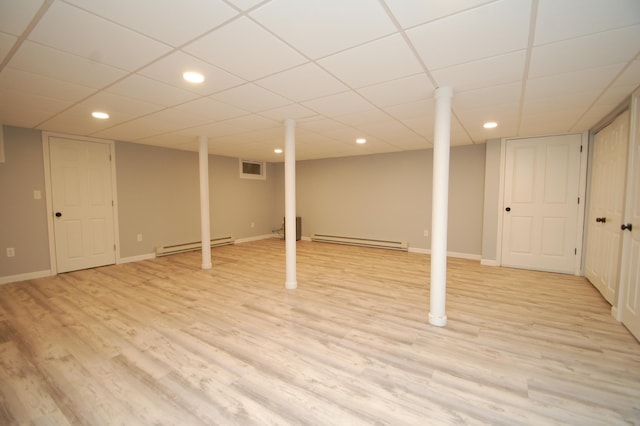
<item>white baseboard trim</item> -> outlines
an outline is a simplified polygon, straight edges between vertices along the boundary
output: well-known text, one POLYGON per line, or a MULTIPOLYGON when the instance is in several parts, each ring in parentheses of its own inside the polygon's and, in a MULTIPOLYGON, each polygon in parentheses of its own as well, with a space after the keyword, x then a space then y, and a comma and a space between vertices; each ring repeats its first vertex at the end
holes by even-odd
POLYGON ((146 254, 121 258, 115 263, 117 264, 121 264, 134 262, 153 259, 157 257, 156 256, 155 253, 149 253, 147 254, 146 254))
POLYGON ((497 260, 491 259, 481 259, 480 263, 484 266, 500 266, 500 264, 497 260))
POLYGON ((267 234, 263 235, 245 238, 235 240, 234 244, 240 244, 248 242, 256 241, 261 240, 273 238, 278 238, 273 234, 267 234))
POLYGON ((410 247, 408 248, 408 252, 412 253, 425 254, 429 254, 431 253, 431 249, 427 249, 410 247))
POLYGON ((53 275, 51 270, 44 270, 42 271, 37 271, 28 273, 9 276, 0 277, 0 285, 5 284, 34 279, 46 277, 53 275))

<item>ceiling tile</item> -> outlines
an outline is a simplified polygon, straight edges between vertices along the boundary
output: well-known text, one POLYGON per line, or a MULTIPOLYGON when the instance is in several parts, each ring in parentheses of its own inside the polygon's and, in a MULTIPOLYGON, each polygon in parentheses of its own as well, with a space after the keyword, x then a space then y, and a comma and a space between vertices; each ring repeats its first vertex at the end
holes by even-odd
POLYGON ((579 37, 622 27, 640 24, 640 2, 636 0, 609 0, 605 1, 597 0, 539 0, 538 5, 534 45, 539 45, 551 43, 566 39, 579 37), (576 19, 578 9, 580 18, 576 19))
POLYGON ((329 95, 348 90, 347 86, 313 63, 308 63, 298 67, 278 73, 263 79, 256 81, 257 84, 281 95, 293 101, 302 101, 329 95))
POLYGON ((9 53, 17 40, 17 37, 0 32, 0 64, 9 53))
POLYGON ((231 73, 248 80, 254 80, 304 63, 307 60, 291 48, 255 23, 246 18, 242 17, 184 47, 183 50, 194 55, 231 73))
POLYGON ((211 140, 216 140, 226 136, 247 133, 246 129, 224 122, 216 122, 188 128, 173 132, 173 134, 183 136, 188 136, 196 139, 200 136, 206 136, 211 140))
POLYGON ((255 19, 275 34, 287 40, 296 48, 312 59, 316 59, 369 41, 398 31, 382 7, 378 2, 368 0, 330 1, 317 1, 313 2, 294 0, 274 0, 250 13, 251 17, 255 19))
POLYGON ((198 97, 197 94, 142 76, 133 74, 104 89, 108 92, 130 97, 136 99, 155 104, 162 105, 166 107, 183 103, 198 97))
POLYGON ((458 93, 454 92, 452 99, 452 107, 456 112, 468 109, 481 109, 486 108, 491 109, 492 106, 502 106, 506 105, 516 110, 519 108, 522 87, 522 83, 513 83, 504 85, 487 87, 475 90, 458 93), (486 102, 488 98, 492 101, 490 103, 486 102))
POLYGON ((373 109, 365 111, 359 112, 338 116, 336 120, 347 125, 357 127, 363 125, 374 123, 389 121, 394 121, 394 118, 383 111, 378 109, 373 109))
POLYGON ((464 91, 473 90, 489 86, 493 86, 522 81, 525 68, 526 54, 526 50, 522 50, 502 55, 495 56, 433 71, 432 74, 439 86, 451 86, 454 91, 454 96, 464 91))
POLYGON ((210 96, 211 98, 237 107, 247 111, 255 113, 279 107, 290 104, 291 101, 258 86, 252 83, 250 83, 221 92, 210 96))
POLYGON ((27 26, 31 21, 33 17, 44 3, 43 0, 4 0, 0 2, 0 28, 2 32, 8 33, 17 36, 21 35, 25 30, 27 26))
POLYGON ((503 0, 425 24, 407 31, 408 35, 428 68, 434 70, 468 62, 524 49, 527 47, 529 30, 531 4, 530 0, 503 0))
POLYGON ((360 96, 352 92, 345 92, 338 94, 303 102, 302 104, 312 110, 330 117, 334 117, 342 115, 370 110, 375 108, 372 104, 365 100, 360 96))
POLYGON ((574 93, 582 91, 591 91, 605 88, 609 83, 623 68, 623 64, 616 64, 607 66, 579 71, 571 73, 565 73, 530 79, 527 81, 526 94, 525 99, 534 98, 543 98, 574 93))
POLYGON ((88 115, 94 111, 101 111, 109 113, 112 118, 120 114, 128 115, 131 118, 143 115, 146 115, 164 108, 160 105, 142 101, 129 97, 107 92, 99 92, 75 106, 74 109, 80 109, 88 115))
POLYGON ((90 109, 84 105, 78 105, 72 107, 42 123, 39 127, 44 130, 81 135, 90 135, 98 131, 105 129, 132 118, 133 116, 120 111, 111 112, 111 117, 107 120, 102 120, 91 117, 90 109))
POLYGON ((169 51, 170 47, 118 25, 62 2, 54 2, 37 27, 30 33, 29 40, 89 59, 94 62, 106 64, 126 70, 132 71, 153 59, 169 51))
POLYGON ((536 77, 591 68, 613 64, 626 63, 634 59, 640 50, 640 25, 605 32, 533 48, 531 59, 529 77, 536 77))
POLYGON ((401 35, 396 34, 341 52, 317 61, 320 65, 351 87, 356 88, 370 85, 415 74, 423 71, 419 62, 401 35))
POLYGON ((186 128, 198 126, 206 124, 209 120, 203 117, 194 115, 174 108, 169 108, 140 118, 134 121, 143 127, 148 126, 152 129, 158 130, 157 133, 172 132, 186 128))
POLYGON ((68 102, 59 99, 55 99, 5 88, 0 88, 0 123, 29 128, 34 128, 43 121, 72 105, 68 102))
POLYGON ((403 28, 407 28, 454 14, 484 4, 493 2, 495 0, 458 0, 454 1, 440 0, 433 1, 417 0, 384 0, 390 9, 403 28))
POLYGON ((182 89, 205 95, 210 94, 236 86, 245 83, 245 80, 235 76, 219 68, 185 53, 179 51, 171 54, 138 71, 137 73, 182 89), (200 84, 194 84, 186 82, 183 78, 183 73, 187 71, 193 71, 202 73, 205 78, 204 82, 200 84))
POLYGON ((382 107, 413 102, 432 97, 435 89, 428 77, 423 73, 358 89, 358 92, 375 105, 382 107))
POLYGON ((152 128, 148 122, 142 122, 138 120, 127 122, 105 129, 93 132, 91 136, 113 140, 126 141, 135 141, 137 142, 142 139, 151 137, 162 132, 161 130, 152 128))
POLYGON ((267 118, 261 115, 251 114, 227 120, 225 120, 225 123, 234 126, 245 129, 254 130, 262 130, 282 127, 282 123, 278 121, 267 118))
POLYGON ((174 109, 193 115, 207 119, 208 122, 219 121, 246 115, 248 114, 248 112, 230 105, 220 102, 210 98, 199 98, 174 107, 174 109))
POLYGON ((422 100, 416 102, 412 102, 390 106, 385 108, 385 111, 397 119, 402 120, 413 119, 417 119, 425 121, 428 120, 433 121, 432 118, 434 114, 434 101, 433 97, 428 99, 422 100))
POLYGON ((0 88, 4 88, 12 90, 17 90, 27 94, 71 102, 79 101, 95 92, 95 89, 64 81, 54 79, 40 75, 18 70, 13 68, 5 68, 0 75, 0 88))
POLYGON ((10 67, 55 79, 93 88, 102 88, 125 76, 126 72, 122 70, 106 65, 30 42, 25 42, 9 63, 10 67))
POLYGON ((178 1, 136 0, 112 0, 106 1, 84 0, 66 0, 70 3, 134 30, 175 47, 179 46, 216 27, 239 13, 220 0, 184 0, 178 1))
POLYGON ((297 120, 309 117, 315 116, 316 113, 303 106, 299 104, 290 104, 284 106, 264 111, 259 114, 281 123, 286 119, 293 119, 297 120))
POLYGON ((246 11, 254 7, 259 4, 264 2, 264 0, 227 0, 227 3, 229 3, 243 11, 246 11))

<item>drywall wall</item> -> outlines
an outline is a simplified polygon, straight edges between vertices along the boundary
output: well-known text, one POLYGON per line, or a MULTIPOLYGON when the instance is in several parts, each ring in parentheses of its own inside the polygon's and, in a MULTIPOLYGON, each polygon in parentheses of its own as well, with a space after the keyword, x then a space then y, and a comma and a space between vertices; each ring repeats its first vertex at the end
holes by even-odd
MULTIPOLYGON (((296 163, 296 189, 297 215, 302 217, 302 236, 318 233, 408 242, 411 248, 429 250, 430 246, 430 236, 424 237, 425 229, 431 235, 432 150, 416 151, 304 161, 296 163)), ((449 228, 448 251, 479 257, 481 253, 484 186, 485 144, 451 148, 450 162, 449 228)), ((282 217, 284 210, 284 195, 282 190, 277 190, 278 212, 275 217, 282 217)), ((280 164, 278 181, 282 181, 282 164, 280 164)))
POLYGON ((14 127, 4 125, 4 135, 5 162, 0 164, 0 277, 17 276, 50 270, 44 172, 43 152, 41 131, 14 127), (7 248, 14 248, 15 257, 7 257, 7 248), (41 198, 35 200, 34 191, 39 191, 41 198))
MULTIPOLYGON (((116 142, 116 169, 120 233, 121 257, 126 258, 153 253, 158 246, 200 241, 199 167, 197 153, 124 142, 116 142), (142 235, 142 241, 138 241, 137 235, 142 235)), ((275 200, 274 181, 270 176, 268 167, 266 180, 240 179, 238 159, 209 155, 211 238, 229 236, 240 239, 270 234, 272 227, 272 212, 275 200)))

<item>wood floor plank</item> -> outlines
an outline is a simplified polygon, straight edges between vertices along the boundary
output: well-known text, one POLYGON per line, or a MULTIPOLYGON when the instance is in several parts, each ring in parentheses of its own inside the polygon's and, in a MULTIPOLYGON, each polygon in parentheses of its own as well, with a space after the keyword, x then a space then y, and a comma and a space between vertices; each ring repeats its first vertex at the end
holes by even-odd
POLYGON ((133 263, 97 268, 0 286, 0 425, 94 425, 117 424, 235 425, 344 424, 434 425, 463 424, 568 424, 601 425, 640 424, 640 344, 610 315, 610 307, 583 277, 485 266, 470 260, 448 258, 447 307, 448 325, 444 328, 429 326, 429 255, 298 241, 298 289, 284 289, 284 241, 272 239, 212 249, 213 268, 202 271, 200 253, 192 252, 133 263))

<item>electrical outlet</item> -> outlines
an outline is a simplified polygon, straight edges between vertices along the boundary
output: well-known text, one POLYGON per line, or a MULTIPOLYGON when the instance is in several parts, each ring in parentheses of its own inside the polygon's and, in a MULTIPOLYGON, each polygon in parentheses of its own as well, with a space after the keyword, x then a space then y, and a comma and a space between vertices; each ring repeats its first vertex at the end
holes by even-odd
POLYGON ((429 232, 428 230, 424 230, 424 237, 428 237, 429 236, 429 232))
POLYGON ((140 242, 144 239, 143 238, 142 234, 137 234, 137 238, 136 236, 137 242, 140 242))
POLYGON ((34 189, 33 196, 35 200, 40 200, 42 198, 41 191, 37 190, 35 190, 34 189))
POLYGON ((7 248, 6 251, 7 257, 14 257, 15 255, 15 248, 9 247, 11 248, 7 248))

